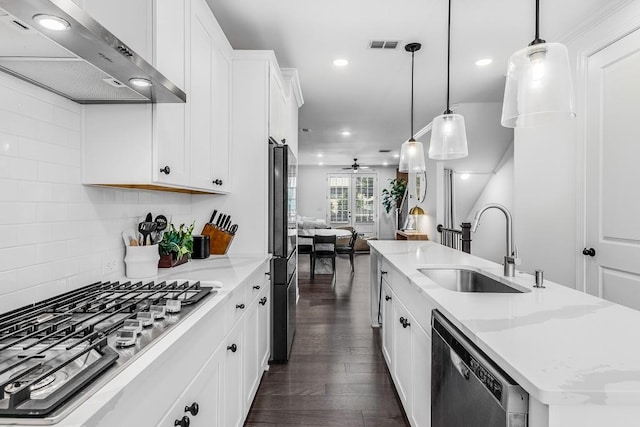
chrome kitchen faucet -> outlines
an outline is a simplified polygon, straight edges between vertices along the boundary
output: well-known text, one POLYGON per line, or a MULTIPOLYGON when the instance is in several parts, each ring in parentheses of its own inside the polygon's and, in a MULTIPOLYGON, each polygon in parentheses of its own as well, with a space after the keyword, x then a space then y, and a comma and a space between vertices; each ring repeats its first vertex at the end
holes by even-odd
POLYGON ((514 245, 513 232, 512 216, 508 209, 502 205, 494 203, 486 205, 477 211, 472 222, 471 231, 475 233, 479 225, 480 219, 484 212, 493 208, 497 209, 504 213, 506 220, 506 254, 504 258, 504 276, 509 277, 515 277, 515 265, 519 265, 520 261, 517 254, 517 250, 514 245))

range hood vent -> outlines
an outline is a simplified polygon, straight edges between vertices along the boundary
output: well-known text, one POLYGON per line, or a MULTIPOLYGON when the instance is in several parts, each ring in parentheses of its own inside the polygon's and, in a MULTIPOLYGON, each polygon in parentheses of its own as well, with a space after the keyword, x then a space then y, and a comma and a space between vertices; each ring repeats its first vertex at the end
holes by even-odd
POLYGON ((39 86, 81 104, 132 103, 186 103, 186 94, 126 45, 70 0, 0 0, 0 70, 39 86), (51 15, 70 25, 62 31, 46 29, 35 22, 33 18, 39 15, 51 15), (150 86, 139 86, 131 83, 132 79, 136 81, 150 82, 150 86))

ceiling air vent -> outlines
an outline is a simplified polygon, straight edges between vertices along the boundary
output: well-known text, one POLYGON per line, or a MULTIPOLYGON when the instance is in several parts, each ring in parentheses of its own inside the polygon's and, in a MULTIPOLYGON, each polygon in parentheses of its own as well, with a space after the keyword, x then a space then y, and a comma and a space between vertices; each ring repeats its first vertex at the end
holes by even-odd
POLYGON ((380 149, 379 152, 382 153, 388 153, 392 151, 389 149, 380 149))
POLYGON ((396 49, 400 42, 401 41, 395 40, 374 40, 370 41, 369 46, 372 49, 396 49))
POLYGON ((300 128, 300 130, 299 128, 300 132, 305 133, 309 133, 310 131, 310 129, 306 128, 300 128))

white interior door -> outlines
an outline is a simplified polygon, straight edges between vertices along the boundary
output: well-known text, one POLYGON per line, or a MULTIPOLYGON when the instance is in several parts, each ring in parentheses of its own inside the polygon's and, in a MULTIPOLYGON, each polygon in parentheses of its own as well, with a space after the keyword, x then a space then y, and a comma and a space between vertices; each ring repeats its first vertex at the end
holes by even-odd
POLYGON ((588 293, 640 310, 640 181, 638 174, 640 119, 640 31, 636 31, 593 55, 588 60, 586 174, 586 216, 585 285, 588 293))
POLYGON ((377 237, 377 212, 378 208, 377 177, 376 173, 328 174, 328 222, 332 227, 343 226, 353 226, 358 232, 370 237, 377 237))

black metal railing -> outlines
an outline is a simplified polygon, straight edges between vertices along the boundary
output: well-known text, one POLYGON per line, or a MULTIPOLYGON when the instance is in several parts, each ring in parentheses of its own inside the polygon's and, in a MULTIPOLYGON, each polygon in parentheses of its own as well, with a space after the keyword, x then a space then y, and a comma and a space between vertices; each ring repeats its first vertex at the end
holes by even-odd
POLYGON ((437 225, 437 230, 440 234, 440 243, 445 246, 462 251, 466 253, 471 253, 471 223, 461 223, 461 230, 452 229, 446 228, 441 225, 437 225))

